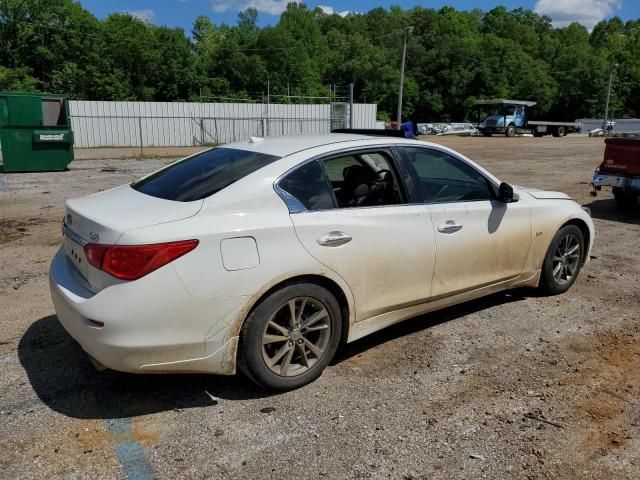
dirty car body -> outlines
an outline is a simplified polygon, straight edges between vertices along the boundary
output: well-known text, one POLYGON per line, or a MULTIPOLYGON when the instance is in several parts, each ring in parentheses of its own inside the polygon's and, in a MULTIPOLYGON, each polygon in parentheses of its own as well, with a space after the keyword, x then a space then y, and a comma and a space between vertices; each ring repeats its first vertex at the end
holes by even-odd
POLYGON ((134 183, 67 202, 64 224, 64 243, 51 262, 50 291, 60 323, 98 364, 124 372, 199 372, 234 374, 243 347, 243 337, 252 333, 247 324, 284 290, 312 284, 304 295, 286 301, 291 308, 291 325, 277 325, 281 310, 265 320, 262 357, 270 372, 289 378, 311 369, 333 340, 321 328, 347 343, 411 317, 513 287, 539 285, 543 262, 554 236, 565 224, 577 225, 586 240, 578 258, 581 265, 588 260, 594 234, 591 218, 580 206, 562 193, 510 187, 467 158, 447 148, 419 141, 349 134, 330 135, 269 138, 215 148, 177 162, 134 183), (327 311, 341 322, 311 325, 327 311))

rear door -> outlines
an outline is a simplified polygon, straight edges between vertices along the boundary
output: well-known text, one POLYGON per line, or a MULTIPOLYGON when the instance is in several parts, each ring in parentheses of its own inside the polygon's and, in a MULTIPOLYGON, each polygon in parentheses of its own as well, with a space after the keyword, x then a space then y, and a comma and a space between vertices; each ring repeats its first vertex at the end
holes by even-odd
POLYGON ((413 196, 426 205, 432 220, 436 245, 436 257, 431 293, 434 298, 460 293, 515 278, 523 271, 531 244, 530 208, 522 202, 505 203, 495 199, 489 180, 469 163, 444 151, 432 148, 414 147, 399 147, 402 153, 403 165, 415 179, 413 196))
POLYGON ((424 302, 430 295, 430 286, 435 254, 434 234, 429 215, 423 205, 408 205, 391 152, 385 149, 352 151, 342 154, 313 161, 299 167, 279 182, 278 187, 289 195, 294 207, 290 206, 291 216, 298 238, 312 256, 342 277, 350 287, 355 300, 357 321, 404 307, 424 302))

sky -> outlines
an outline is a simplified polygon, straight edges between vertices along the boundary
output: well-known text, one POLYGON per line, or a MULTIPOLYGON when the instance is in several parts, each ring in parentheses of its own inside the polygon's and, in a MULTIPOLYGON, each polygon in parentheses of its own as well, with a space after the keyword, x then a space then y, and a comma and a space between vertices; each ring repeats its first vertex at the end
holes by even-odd
MULTIPOLYGON (((438 9, 444 6, 452 6, 460 10, 469 10, 477 8, 487 11, 499 5, 503 5, 510 9, 522 7, 551 17, 555 26, 562 27, 576 21, 584 25, 590 30, 599 21, 616 15, 625 20, 640 18, 640 0, 451 0, 447 1, 437 0, 322 0, 318 1, 310 0, 305 2, 310 7, 320 6, 326 13, 335 13, 344 15, 349 12, 364 13, 373 8, 378 7, 388 8, 392 5, 398 5, 405 9, 409 9, 415 6, 438 9)), ((206 15, 216 24, 224 23, 235 24, 238 12, 250 6, 255 7, 259 13, 259 24, 263 26, 276 23, 289 0, 80 0, 81 4, 99 18, 103 18, 111 13, 127 12, 156 24, 183 28, 187 34, 190 34, 194 19, 199 15, 206 15)))

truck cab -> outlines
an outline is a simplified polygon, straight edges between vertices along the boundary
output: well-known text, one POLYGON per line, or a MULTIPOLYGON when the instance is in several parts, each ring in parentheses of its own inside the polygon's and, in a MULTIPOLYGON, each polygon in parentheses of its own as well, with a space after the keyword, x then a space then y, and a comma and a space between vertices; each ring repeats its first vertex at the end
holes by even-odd
POLYGON ((535 106, 535 102, 511 100, 498 99, 494 100, 480 100, 473 106, 477 109, 477 114, 476 118, 478 123, 477 127, 480 132, 487 136, 494 134, 503 134, 510 137, 515 135, 519 131, 525 128, 527 124, 527 119, 526 108, 535 106))

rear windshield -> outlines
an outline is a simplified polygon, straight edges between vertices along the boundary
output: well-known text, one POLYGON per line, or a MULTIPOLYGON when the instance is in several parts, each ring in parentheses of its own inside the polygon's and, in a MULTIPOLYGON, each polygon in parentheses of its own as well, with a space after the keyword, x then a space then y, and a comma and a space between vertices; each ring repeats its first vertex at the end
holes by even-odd
POLYGON ((281 158, 261 153, 229 148, 214 148, 172 165, 145 178, 132 184, 132 188, 142 193, 162 199, 187 202, 202 199, 212 195, 249 174, 281 158))

